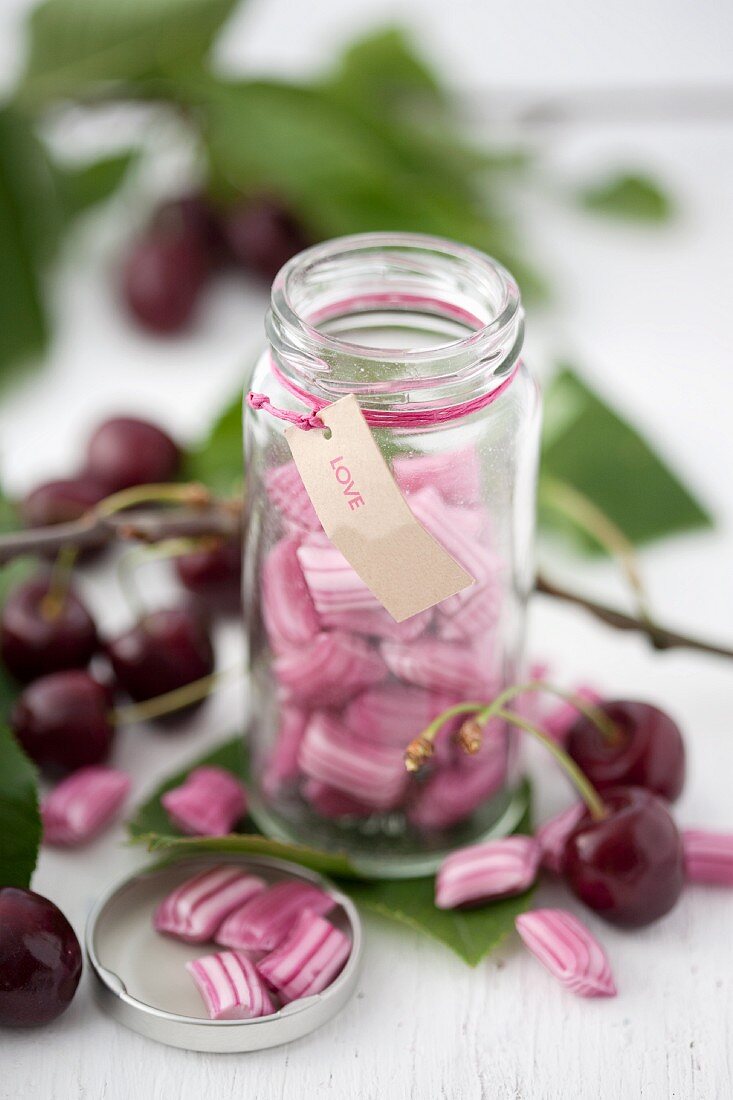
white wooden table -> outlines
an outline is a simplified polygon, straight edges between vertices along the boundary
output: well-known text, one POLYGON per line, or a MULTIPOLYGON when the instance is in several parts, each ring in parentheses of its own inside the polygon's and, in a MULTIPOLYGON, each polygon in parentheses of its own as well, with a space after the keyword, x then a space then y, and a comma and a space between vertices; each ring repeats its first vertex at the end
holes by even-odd
MULTIPOLYGON (((619 991, 617 999, 587 1003, 564 992, 513 939, 473 971, 440 947, 399 927, 367 916, 367 958, 359 992, 338 1019, 291 1047, 243 1056, 203 1055, 160 1047, 105 1018, 91 1001, 87 974, 69 1012, 45 1031, 0 1032, 0 1096, 98 1100, 304 1097, 477 1100, 481 1098, 724 1098, 732 1094, 730 1053, 733 893, 696 888, 661 924, 626 935, 590 920, 610 953, 619 991)), ((591 379, 641 422, 703 495, 720 520, 715 533, 675 540, 646 552, 643 560, 655 608, 674 624, 724 639, 733 637, 731 435, 733 208, 730 203, 733 130, 721 124, 652 126, 630 122, 557 133, 552 159, 559 172, 632 162, 655 169, 676 193, 683 214, 674 227, 661 231, 617 228, 537 200, 527 202, 539 256, 558 288, 552 320, 530 321, 530 344, 538 363, 569 353, 591 379)), ((192 337, 157 345, 134 332, 120 316, 108 283, 121 230, 104 218, 84 232, 71 249, 58 293, 58 337, 48 368, 19 389, 0 406, 0 470, 11 488, 19 491, 73 463, 83 434, 103 414, 121 409, 154 413, 187 437, 199 432, 240 380, 243 362, 260 337, 264 296, 234 279, 218 287, 192 337)), ((592 679, 610 692, 666 704, 687 732, 691 774, 678 810, 681 822, 733 829, 733 669, 728 663, 683 652, 654 656, 641 640, 609 631, 582 615, 542 601, 532 608, 532 652, 550 658, 562 677, 592 679)), ((606 5, 567 5, 563 15, 526 3, 502 14, 502 32, 510 44, 523 32, 528 48, 497 57, 497 71, 505 84, 619 83, 621 79, 723 76, 732 41, 723 3, 706 5, 706 20, 684 6, 653 2, 640 11, 630 0, 617 7, 605 42, 606 5), (665 41, 658 42, 655 19, 665 20, 665 41), (551 30, 557 53, 542 53, 551 30), (627 16, 635 35, 620 35, 627 16)), ((269 0, 234 28, 229 54, 294 66, 355 28, 343 9, 323 0, 298 14, 286 0, 269 0)), ((91 902, 112 880, 143 861, 142 853, 125 846, 122 828, 81 852, 43 853, 33 886, 59 903, 80 933, 91 902)), ((136 799, 176 766, 239 728, 240 700, 232 687, 213 700, 192 730, 179 736, 130 729, 121 737, 117 761, 134 772, 136 799)), ((446 13, 438 6, 405 3, 399 8, 424 24, 454 63, 466 58, 462 76, 481 80, 495 15, 465 0, 446 13), (472 30, 461 38, 455 11, 466 17, 472 30)), ((123 622, 126 614, 104 573, 89 576, 88 596, 110 630, 123 622)), ((546 761, 533 756, 540 818, 562 805, 568 793, 546 761)), ((615 600, 624 592, 610 566, 574 569, 574 582, 615 600)), ((542 886, 540 904, 569 904, 560 887, 542 886)), ((0 13, 11 31, 23 3, 13 0, 0 13)), ((166 583, 153 571, 146 578, 152 596, 162 598, 166 583)), ((379 18, 367 3, 359 3, 362 25, 379 18)), ((237 649, 236 631, 222 636, 222 651, 237 649)), ((9 60, 15 56, 15 39, 2 35, 9 60)))

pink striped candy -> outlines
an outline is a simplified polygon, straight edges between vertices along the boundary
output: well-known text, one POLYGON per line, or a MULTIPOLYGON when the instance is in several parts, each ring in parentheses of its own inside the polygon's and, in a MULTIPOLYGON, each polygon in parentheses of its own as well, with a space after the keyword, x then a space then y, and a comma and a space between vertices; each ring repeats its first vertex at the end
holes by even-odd
MULTIPOLYGON (((545 733, 561 746, 565 744, 567 737, 572 726, 580 716, 579 709, 569 702, 561 701, 542 716, 540 724, 545 733)), ((598 703, 602 702, 602 697, 593 687, 586 685, 581 685, 573 689, 574 693, 582 699, 590 703, 598 703)))
POLYGON ((265 475, 265 484, 270 501, 278 511, 299 528, 316 531, 321 529, 320 522, 297 469, 292 461, 281 466, 268 469, 265 475))
POLYGON ((186 835, 215 836, 225 836, 243 816, 246 810, 246 793, 244 787, 230 772, 218 767, 200 767, 192 771, 183 784, 164 793, 161 798, 161 802, 175 827, 186 835))
POLYGON ((733 834, 694 829, 689 829, 682 832, 683 847, 687 876, 690 882, 733 887, 733 834))
POLYGON ((469 648, 461 648, 452 643, 429 637, 407 645, 391 642, 382 642, 380 649, 387 667, 398 679, 429 689, 451 693, 467 698, 485 699, 491 697, 496 686, 496 677, 487 658, 476 653, 469 648))
POLYGON ((232 864, 225 864, 206 869, 187 880, 160 903, 154 914, 153 923, 156 930, 191 943, 197 943, 211 939, 226 917, 233 911, 264 891, 266 883, 260 878, 242 871, 232 864))
POLYGON ((186 963, 186 968, 191 975, 204 1002, 210 1019, 217 1020, 233 1020, 258 1018, 271 1014, 275 1011, 268 989, 252 961, 240 953, 226 951, 202 957, 186 963))
POLYGON ((494 580, 499 566, 496 556, 489 546, 482 513, 472 509, 447 506, 434 489, 426 489, 413 495, 409 501, 410 507, 417 519, 444 547, 447 551, 475 580, 476 584, 441 602, 440 610, 449 616, 456 613, 476 596, 484 583, 494 580))
POLYGON ((327 612, 321 615, 321 620, 323 627, 374 637, 404 642, 409 642, 425 633, 433 618, 433 610, 429 609, 412 616, 400 623, 396 623, 384 608, 327 612))
POLYGON ((270 550, 265 559, 262 572, 262 613, 272 648, 276 651, 307 645, 319 631, 321 625, 297 557, 298 541, 292 538, 283 538, 270 550))
POLYGON ((391 809, 399 803, 410 778, 404 767, 402 749, 369 743, 350 735, 340 724, 327 714, 318 712, 311 718, 300 746, 299 765, 304 775, 333 787, 364 805, 377 809, 391 809))
POLYGON ((314 779, 309 779, 303 784, 302 794, 305 799, 320 816, 331 819, 336 819, 344 817, 367 817, 374 812, 372 808, 364 805, 345 793, 314 779))
POLYGON ((306 909, 281 945, 257 963, 257 967, 260 973, 271 986, 277 989, 283 1000, 287 1002, 317 994, 327 987, 342 969, 350 953, 351 945, 347 936, 322 916, 306 909))
POLYGON ((280 683, 287 691, 292 701, 305 706, 339 706, 366 688, 385 679, 387 675, 387 669, 379 653, 364 640, 341 632, 325 632, 320 634, 308 645, 281 655, 273 662, 274 673, 280 683))
POLYGON ((572 992, 582 997, 615 996, 617 992, 606 955, 600 944, 585 926, 571 913, 558 909, 542 909, 523 913, 515 919, 516 929, 527 947, 544 966, 572 992))
POLYGON ((264 792, 272 797, 284 787, 296 779, 299 774, 297 759, 300 745, 307 723, 307 714, 294 706, 284 705, 280 713, 280 723, 274 744, 269 755, 262 780, 264 792))
POLYGON ((298 549, 298 558, 316 609, 320 614, 334 614, 368 610, 378 611, 382 608, 374 595, 337 548, 323 535, 311 535, 301 543, 298 549))
POLYGON ((481 641, 492 634, 498 621, 501 610, 503 590, 500 581, 496 578, 483 584, 470 599, 457 609, 453 606, 451 615, 446 615, 442 603, 439 610, 437 634, 440 638, 449 641, 464 641, 469 640, 481 641))
POLYGON ((371 742, 405 748, 412 739, 422 732, 432 719, 457 701, 457 696, 444 693, 431 692, 423 688, 395 683, 389 683, 367 689, 350 702, 344 711, 344 721, 349 730, 357 736, 371 742))
POLYGON ((302 911, 306 908, 317 914, 327 914, 336 904, 330 895, 316 886, 303 882, 283 881, 258 894, 232 912, 220 926, 215 937, 217 943, 240 950, 271 951, 281 943, 293 927, 302 911))
POLYGON ((56 786, 53 791, 44 798, 41 807, 44 842, 50 845, 63 846, 72 846, 85 843, 100 832, 112 821, 124 802, 129 792, 131 780, 125 772, 102 766, 79 769, 56 786))
POLYGON ((409 495, 430 487, 436 489, 447 503, 461 505, 471 505, 481 500, 481 469, 477 450, 473 447, 467 447, 452 452, 414 456, 396 456, 392 464, 393 474, 400 488, 409 495))
POLYGON ((435 905, 441 910, 476 906, 493 899, 511 896, 524 892, 536 879, 540 855, 539 846, 534 838, 516 835, 471 846, 452 852, 441 864, 436 877, 435 905))
POLYGON ((495 751, 484 763, 471 759, 467 765, 457 764, 440 767, 427 781, 420 785, 416 794, 408 809, 408 819, 415 828, 428 831, 435 831, 451 827, 470 816, 476 809, 501 789, 506 779, 506 751, 495 751))
POLYGON ((584 802, 577 802, 556 815, 539 828, 536 833, 536 839, 541 849, 541 862, 544 867, 556 874, 561 874, 562 857, 569 837, 585 814, 586 808, 584 802))

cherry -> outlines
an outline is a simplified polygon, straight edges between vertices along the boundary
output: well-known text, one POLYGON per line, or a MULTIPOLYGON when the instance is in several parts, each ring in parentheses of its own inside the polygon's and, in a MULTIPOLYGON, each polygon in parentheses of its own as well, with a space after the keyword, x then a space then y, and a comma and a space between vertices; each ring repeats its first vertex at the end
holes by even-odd
POLYGON ((114 729, 109 716, 111 701, 110 691, 84 670, 66 670, 43 676, 26 687, 17 700, 11 714, 11 725, 17 739, 25 751, 38 766, 50 773, 67 772, 102 762, 108 756, 114 736, 114 729))
POLYGON ((215 266, 223 258, 224 244, 220 225, 214 210, 204 194, 193 193, 163 202, 154 214, 153 227, 163 232, 181 234, 199 239, 210 266, 215 266))
POLYGON ((562 871, 570 887, 583 902, 611 923, 628 927, 644 926, 663 916, 675 905, 684 885, 684 860, 680 834, 666 806, 656 795, 640 787, 617 787, 606 792, 603 799, 608 815, 597 821, 587 813, 569 837, 562 858, 562 871))
POLYGON ((48 673, 70 668, 83 668, 88 664, 97 648, 97 632, 94 622, 85 606, 74 591, 69 589, 59 596, 57 605, 47 606, 50 583, 49 576, 38 576, 16 587, 7 597, 0 616, 0 656, 8 670, 19 680, 28 681, 48 673))
POLYGON ((52 481, 41 484, 27 495, 21 505, 21 515, 26 526, 31 528, 48 526, 77 520, 93 507, 106 495, 104 487, 90 477, 83 475, 75 478, 52 481))
POLYGON ((612 742, 588 717, 581 715, 573 724, 568 734, 567 751, 597 789, 602 791, 618 785, 644 787, 671 802, 681 793, 685 776, 685 751, 679 727, 667 714, 650 704, 615 700, 600 704, 600 708, 613 724, 618 736, 612 742))
POLYGON ((191 319, 209 270, 209 262, 204 244, 198 235, 183 227, 179 230, 153 227, 133 244, 123 266, 123 295, 130 312, 143 327, 158 334, 174 333, 183 329, 191 319))
POLYGON ((15 887, 0 887, 0 1026, 23 1027, 47 1024, 62 1014, 71 1002, 78 985, 82 968, 82 956, 79 942, 68 920, 54 903, 32 891, 15 887))
POLYGON ((137 485, 170 481, 176 476, 180 463, 180 451, 173 439, 161 428, 146 420, 130 417, 116 417, 106 421, 99 426, 90 439, 87 450, 87 469, 97 482, 103 485, 109 493, 137 485))
MULTIPOLYGON (((119 685, 136 701, 140 702, 173 691, 212 673, 214 665, 214 653, 210 637, 202 617, 187 608, 157 610, 146 615, 129 630, 110 642, 107 647, 107 652, 119 685)), ((203 700, 173 712, 160 720, 175 719, 183 713, 191 711, 201 704, 203 700)))
POLYGON ((239 539, 232 539, 215 548, 193 552, 176 558, 175 567, 181 583, 208 607, 214 605, 216 609, 238 613, 241 606, 240 594, 242 561, 241 545, 239 539))
POLYGON ((303 229, 289 212, 276 202, 267 198, 261 198, 245 204, 233 207, 225 216, 223 224, 223 235, 233 260, 246 269, 252 270, 271 281, 285 263, 309 244, 303 229))

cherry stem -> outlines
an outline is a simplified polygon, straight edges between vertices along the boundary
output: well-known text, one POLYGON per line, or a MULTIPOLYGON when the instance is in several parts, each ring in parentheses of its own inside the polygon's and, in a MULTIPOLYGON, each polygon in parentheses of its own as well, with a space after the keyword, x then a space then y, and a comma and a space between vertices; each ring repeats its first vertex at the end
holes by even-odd
POLYGON ((599 793, 570 756, 555 742, 532 723, 510 710, 499 709, 496 716, 532 735, 547 749, 563 769, 585 803, 591 816, 596 820, 602 820, 607 814, 606 808, 599 793))
POLYGON ((154 483, 132 487, 112 494, 98 503, 92 511, 92 515, 103 518, 143 503, 179 503, 195 506, 210 505, 212 498, 210 492, 203 484, 193 482, 184 484, 154 483))
POLYGON ((69 590, 74 567, 78 554, 78 549, 72 545, 65 545, 60 548, 52 567, 47 590, 40 602, 40 613, 48 622, 52 622, 60 615, 63 610, 69 590))
POLYGON ((242 674, 241 666, 236 665, 191 682, 174 690, 141 702, 115 708, 110 715, 111 722, 116 726, 145 722, 174 712, 207 697, 234 677, 242 674))

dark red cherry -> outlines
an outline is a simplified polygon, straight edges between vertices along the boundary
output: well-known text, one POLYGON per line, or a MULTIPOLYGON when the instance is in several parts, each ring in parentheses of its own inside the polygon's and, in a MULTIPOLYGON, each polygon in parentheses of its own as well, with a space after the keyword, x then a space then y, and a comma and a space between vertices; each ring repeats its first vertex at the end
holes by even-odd
MULTIPOLYGON (((179 608, 158 610, 148 614, 126 632, 110 642, 106 648, 118 683, 135 701, 143 701, 175 690, 210 674, 214 667, 214 654, 209 632, 201 616, 191 610, 179 608)), ((174 721, 185 712, 189 712, 200 704, 196 703, 165 716, 174 721)))
POLYGON ((82 956, 79 942, 70 923, 54 903, 30 890, 6 886, 0 888, 0 1026, 25 1027, 47 1024, 62 1014, 71 1002, 78 985, 82 968, 82 956))
POLYGON ((240 595, 242 562, 241 546, 239 538, 224 543, 219 547, 194 552, 175 559, 175 569, 182 584, 200 600, 203 608, 225 613, 238 614, 241 607, 240 595))
POLYGON ((21 681, 28 681, 48 673, 70 668, 85 668, 96 651, 98 642, 95 624, 84 604, 72 589, 68 589, 57 598, 49 598, 50 577, 39 576, 16 587, 7 598, 0 614, 0 657, 11 674, 21 681))
POLYGON ((11 726, 19 743, 35 763, 50 774, 70 772, 82 767, 100 763, 108 757, 115 732, 109 717, 111 704, 110 691, 87 672, 80 670, 66 670, 42 677, 27 686, 17 699, 11 715, 11 726))
POLYGON ((610 741, 590 719, 582 714, 573 724, 568 735, 567 750, 596 788, 602 791, 614 786, 643 786, 671 802, 681 793, 685 776, 685 750, 679 726, 665 713, 653 705, 639 702, 614 700, 601 703, 599 707, 614 725, 618 737, 610 741))
POLYGON ((619 787, 605 792, 603 798, 609 814, 601 820, 593 820, 587 813, 569 837, 563 854, 562 871, 572 890, 588 906, 611 923, 627 927, 643 926, 660 918, 674 906, 684 886, 684 861, 680 833, 664 802, 645 788, 619 787))
POLYGON ((171 481, 177 474, 180 463, 180 452, 177 445, 167 432, 149 421, 132 417, 115 417, 106 421, 99 426, 90 439, 87 450, 87 468, 91 475, 111 493, 136 485, 171 481))
POLYGON ((309 244, 303 229, 292 215, 278 203, 270 199, 260 198, 245 204, 235 206, 225 214, 223 222, 223 235, 232 258, 239 265, 258 274, 271 281, 286 262, 309 244))
POLYGON ((77 520, 93 507, 106 495, 104 487, 90 477, 82 475, 76 478, 57 480, 41 484, 27 495, 21 505, 21 515, 26 526, 31 528, 48 526, 77 520))
POLYGON ((217 266, 223 257, 224 245, 220 224, 215 211, 205 195, 197 192, 163 202, 154 214, 152 225, 155 230, 170 234, 184 235, 198 239, 205 253, 209 266, 217 266))
POLYGON ((124 264, 123 275, 123 295, 130 312, 143 327, 157 334, 168 334, 181 331, 192 318, 209 270, 209 262, 206 250, 198 236, 189 232, 176 232, 153 228, 133 244, 124 264))

